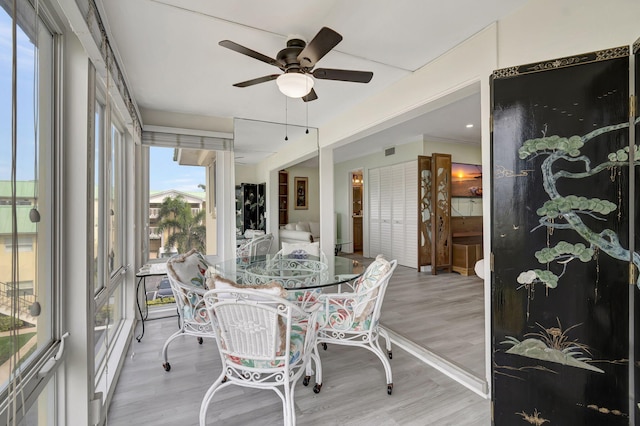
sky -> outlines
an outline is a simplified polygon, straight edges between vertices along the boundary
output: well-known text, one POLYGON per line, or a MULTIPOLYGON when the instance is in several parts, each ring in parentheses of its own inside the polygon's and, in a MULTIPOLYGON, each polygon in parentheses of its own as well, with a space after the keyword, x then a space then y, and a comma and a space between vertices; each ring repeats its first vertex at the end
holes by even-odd
POLYGON ((171 189, 187 192, 196 192, 201 191, 197 184, 206 184, 206 177, 205 168, 200 166, 181 166, 173 160, 174 148, 168 148, 152 147, 150 150, 150 157, 149 186, 151 191, 159 191, 171 189))
MULTIPOLYGON (((25 34, 17 27, 17 138, 18 142, 17 157, 17 180, 34 180, 34 162, 33 155, 34 151, 33 108, 33 96, 34 46, 25 34)), ((4 9, 0 8, 0 180, 10 180, 11 174, 11 151, 12 69, 12 28, 11 19, 4 9)))

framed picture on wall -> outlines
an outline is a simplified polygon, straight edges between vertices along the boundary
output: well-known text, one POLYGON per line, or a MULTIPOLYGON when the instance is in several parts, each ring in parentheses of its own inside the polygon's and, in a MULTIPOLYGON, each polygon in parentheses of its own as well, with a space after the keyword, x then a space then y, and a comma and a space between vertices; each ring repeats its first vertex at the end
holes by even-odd
POLYGON ((457 163, 452 163, 451 178, 451 197, 482 197, 482 166, 480 165, 457 163))
POLYGON ((294 177, 295 201, 295 209, 305 210, 308 209, 308 198, 307 194, 308 188, 308 177, 294 177))

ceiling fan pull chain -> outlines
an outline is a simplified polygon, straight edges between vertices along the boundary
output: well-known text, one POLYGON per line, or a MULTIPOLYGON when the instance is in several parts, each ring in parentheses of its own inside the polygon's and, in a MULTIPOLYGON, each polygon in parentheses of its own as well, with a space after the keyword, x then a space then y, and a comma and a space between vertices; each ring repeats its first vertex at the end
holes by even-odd
POLYGON ((285 98, 285 136, 284 140, 287 141, 288 141, 288 103, 287 101, 288 97, 286 95, 285 98))
POLYGON ((305 133, 305 134, 309 134, 308 117, 308 103, 305 103, 306 107, 306 128, 307 126, 305 133))

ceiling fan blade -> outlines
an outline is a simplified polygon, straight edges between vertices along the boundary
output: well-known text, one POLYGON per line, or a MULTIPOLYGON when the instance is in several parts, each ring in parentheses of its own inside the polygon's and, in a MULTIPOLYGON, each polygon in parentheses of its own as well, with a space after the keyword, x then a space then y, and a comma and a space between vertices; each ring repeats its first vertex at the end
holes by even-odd
POLYGON ((305 96, 301 99, 305 102, 316 100, 318 97, 314 89, 312 87, 311 91, 305 96))
POLYGON ((373 78, 373 73, 368 71, 345 70, 341 69, 318 68, 311 73, 316 78, 321 79, 345 81, 352 82, 367 83, 373 78))
POLYGON ((260 53, 229 40, 224 40, 219 42, 219 46, 225 47, 229 49, 266 63, 277 67, 284 70, 284 65, 277 60, 260 53))
POLYGON ((271 74, 273 75, 269 75, 253 79, 238 83, 237 83, 232 86, 239 87, 246 87, 270 81, 276 79, 281 74, 271 74))
POLYGON ((327 27, 323 27, 299 54, 297 58, 301 66, 307 68, 311 68, 342 40, 342 35, 327 27))

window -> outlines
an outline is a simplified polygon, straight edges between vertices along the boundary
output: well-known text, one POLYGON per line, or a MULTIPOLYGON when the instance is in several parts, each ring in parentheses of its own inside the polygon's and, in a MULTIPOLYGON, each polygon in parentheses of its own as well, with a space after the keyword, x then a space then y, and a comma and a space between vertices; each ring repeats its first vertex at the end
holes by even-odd
POLYGON ((126 251, 124 232, 124 221, 126 185, 125 166, 125 134, 115 110, 111 108, 106 92, 107 85, 96 79, 94 111, 90 113, 94 117, 93 146, 94 190, 93 215, 93 287, 95 300, 94 325, 94 366, 96 387, 104 376, 109 355, 110 343, 114 342, 124 320, 125 291, 123 271, 126 251))
POLYGON ((108 192, 109 196, 108 245, 109 271, 112 277, 123 265, 123 245, 124 237, 122 232, 123 228, 123 199, 124 195, 123 176, 124 165, 123 150, 123 134, 113 123, 111 126, 111 136, 109 178, 109 187, 108 192))
MULTIPOLYGON (((19 235, 17 241, 16 240, 18 252, 30 252, 34 251, 35 237, 28 235, 19 235)), ((10 253, 12 251, 13 243, 13 239, 9 237, 5 237, 4 241, 5 251, 10 253)))
POLYGON ((30 2, 24 1, 17 2, 16 34, 16 97, 12 96, 12 59, 14 52, 12 44, 13 11, 11 1, 0 0, 0 32, 2 40, 0 44, 0 239, 5 248, 0 251, 0 313, 1 345, 10 348, 0 358, 0 364, 11 365, 11 369, 0 368, 0 424, 10 424, 15 420, 17 424, 53 424, 54 393, 46 390, 55 389, 49 375, 40 376, 33 371, 38 362, 51 355, 56 348, 54 339, 60 334, 55 320, 58 308, 54 303, 58 283, 53 268, 57 255, 54 228, 56 189, 54 172, 57 156, 57 142, 54 137, 55 111, 54 93, 59 85, 54 76, 55 64, 59 62, 56 48, 58 41, 51 29, 51 23, 35 14, 30 2), (17 129, 15 147, 12 138, 12 111, 15 99, 17 129), (32 209, 36 209, 40 217, 39 221, 33 220, 32 209), (19 391, 17 396, 8 392, 15 387, 19 391), (14 155, 16 163, 15 174, 11 166, 14 155), (11 376, 19 366, 21 373, 11 376))
POLYGON ((199 159, 206 158, 205 164, 207 168, 215 156, 212 152, 202 151, 207 154, 192 155, 195 151, 190 151, 191 155, 177 156, 172 148, 150 147, 150 162, 149 183, 151 191, 149 195, 149 258, 169 257, 178 253, 184 253, 193 248, 204 253, 211 253, 207 249, 207 232, 215 233, 215 230, 207 227, 207 220, 205 207, 207 198, 206 167, 200 165, 199 159))
POLYGON ((20 281, 16 284, 14 283, 7 283, 6 296, 12 297, 17 294, 19 302, 20 303, 24 302, 28 304, 27 306, 31 305, 34 301, 32 297, 29 297, 34 295, 34 282, 31 280, 27 281, 20 281))

